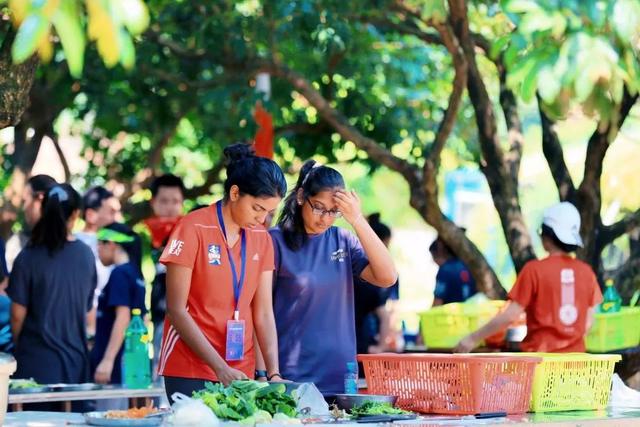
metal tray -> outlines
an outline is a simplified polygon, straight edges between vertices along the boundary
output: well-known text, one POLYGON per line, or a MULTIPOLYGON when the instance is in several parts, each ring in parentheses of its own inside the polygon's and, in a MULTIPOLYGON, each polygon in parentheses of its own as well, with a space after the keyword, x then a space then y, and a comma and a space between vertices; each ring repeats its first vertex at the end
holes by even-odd
POLYGON ((9 394, 13 395, 14 394, 27 394, 40 393, 44 393, 52 391, 51 387, 47 385, 41 385, 43 386, 24 388, 9 388, 9 394))
POLYGON ((102 389, 103 385, 92 383, 70 384, 59 383, 61 384, 49 384, 51 391, 60 392, 85 391, 89 391, 98 390, 102 389))
POLYGON ((107 411, 101 411, 99 412, 90 412, 84 414, 85 421, 88 425, 97 426, 103 426, 107 427, 112 426, 161 426, 166 416, 165 414, 147 418, 135 419, 115 419, 105 418, 107 411))

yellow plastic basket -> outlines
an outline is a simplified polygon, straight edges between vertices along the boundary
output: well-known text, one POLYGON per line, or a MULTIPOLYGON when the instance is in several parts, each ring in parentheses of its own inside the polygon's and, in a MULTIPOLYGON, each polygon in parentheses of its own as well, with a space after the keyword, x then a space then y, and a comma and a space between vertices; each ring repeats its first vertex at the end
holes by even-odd
POLYGON ((594 317, 594 323, 586 338, 586 345, 587 351, 601 353, 609 351, 623 349, 637 346, 640 342, 640 327, 628 327, 631 325, 640 325, 640 307, 623 307, 620 312, 614 313, 597 313, 594 317))
POLYGON ((485 303, 473 304, 453 303, 435 307, 428 311, 421 314, 420 317, 421 331, 425 345, 430 348, 454 348, 462 338, 482 326, 493 318, 500 310, 504 305, 506 301, 489 301, 485 303))
MULTIPOLYGON (((600 410, 606 408, 609 399, 613 372, 615 364, 621 359, 621 355, 595 355, 583 353, 519 353, 523 356, 535 356, 542 357, 542 362, 536 366, 533 382, 531 408, 531 412, 547 412, 577 410, 600 410)), ((508 356, 514 356, 518 353, 501 353, 508 356)))

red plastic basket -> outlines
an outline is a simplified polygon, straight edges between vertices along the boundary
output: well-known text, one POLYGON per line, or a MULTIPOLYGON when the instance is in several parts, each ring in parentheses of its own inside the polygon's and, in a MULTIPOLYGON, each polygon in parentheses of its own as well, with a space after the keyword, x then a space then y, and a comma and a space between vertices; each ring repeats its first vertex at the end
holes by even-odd
POLYGON ((378 354, 376 355, 359 355, 357 359, 363 363, 367 385, 368 393, 398 396, 397 406, 407 410, 425 413, 464 415, 493 412, 505 412, 509 414, 525 413, 530 409, 532 382, 535 367, 542 359, 538 357, 522 357, 426 354, 378 354))

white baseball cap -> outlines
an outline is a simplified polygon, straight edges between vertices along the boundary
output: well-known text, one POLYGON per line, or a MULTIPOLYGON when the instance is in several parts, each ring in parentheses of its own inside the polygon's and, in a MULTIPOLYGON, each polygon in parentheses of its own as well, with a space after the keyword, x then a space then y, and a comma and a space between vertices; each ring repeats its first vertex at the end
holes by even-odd
POLYGON ((559 240, 564 244, 582 247, 583 243, 580 235, 581 217, 576 207, 572 204, 568 202, 561 202, 550 207, 545 210, 542 223, 551 228, 559 240))

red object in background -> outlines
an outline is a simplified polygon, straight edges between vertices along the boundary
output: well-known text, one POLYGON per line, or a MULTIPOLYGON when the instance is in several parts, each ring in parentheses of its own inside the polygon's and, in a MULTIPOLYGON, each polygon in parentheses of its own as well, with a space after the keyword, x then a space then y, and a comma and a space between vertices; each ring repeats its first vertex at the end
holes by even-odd
POLYGON ((255 151, 257 156, 273 159, 274 153, 274 140, 273 121, 271 116, 267 110, 263 108, 262 103, 257 101, 254 116, 254 118, 258 126, 254 141, 255 151))
POLYGON ((143 222, 150 231, 152 240, 152 247, 156 249, 162 248, 166 243, 177 222, 181 217, 166 218, 158 217, 152 217, 144 220, 143 222))

